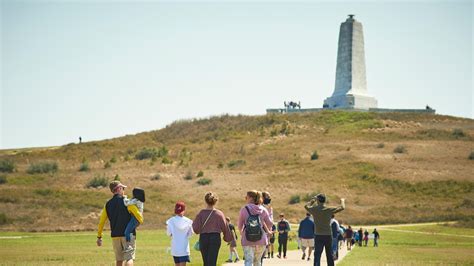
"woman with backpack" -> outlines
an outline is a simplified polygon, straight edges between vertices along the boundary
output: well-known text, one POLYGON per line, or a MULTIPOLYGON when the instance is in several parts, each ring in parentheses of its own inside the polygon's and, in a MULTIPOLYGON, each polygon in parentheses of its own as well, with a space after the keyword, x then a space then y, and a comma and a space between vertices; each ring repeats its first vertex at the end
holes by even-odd
POLYGON ((271 232, 271 228, 273 224, 266 209, 261 205, 262 201, 262 193, 255 190, 246 192, 246 204, 240 211, 238 222, 238 227, 241 233, 241 242, 244 252, 245 262, 244 266, 260 266, 262 256, 268 243, 267 233, 271 232))
POLYGON ((199 212, 193 222, 192 226, 195 233, 199 235, 199 247, 202 257, 204 266, 216 266, 219 251, 221 244, 220 232, 222 232, 224 236, 224 241, 229 242, 233 241, 233 237, 225 218, 223 212, 215 208, 218 198, 214 193, 210 192, 205 194, 205 200, 207 207, 199 212))

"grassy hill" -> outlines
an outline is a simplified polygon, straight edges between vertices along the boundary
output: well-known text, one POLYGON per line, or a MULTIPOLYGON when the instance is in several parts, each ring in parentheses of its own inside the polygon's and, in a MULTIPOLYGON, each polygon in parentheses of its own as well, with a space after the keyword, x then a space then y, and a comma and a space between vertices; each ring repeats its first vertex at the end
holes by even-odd
POLYGON ((245 192, 250 189, 267 190, 273 195, 274 213, 284 212, 292 223, 304 217, 303 203, 312 195, 319 192, 327 193, 330 204, 336 204, 341 196, 346 198, 347 209, 338 216, 348 224, 373 224, 452 220, 472 221, 474 217, 474 120, 439 115, 390 113, 386 114, 356 112, 326 111, 322 113, 254 116, 223 116, 175 122, 162 129, 108 140, 40 149, 0 150, 0 230, 80 230, 95 229, 101 207, 111 195, 107 188, 99 186, 117 177, 129 187, 128 194, 135 185, 144 188, 147 196, 144 228, 163 228, 165 220, 171 215, 176 200, 184 200, 188 205, 188 216, 193 218, 203 205, 203 194, 208 191, 214 191, 221 197, 217 206, 235 221, 243 204, 245 192))

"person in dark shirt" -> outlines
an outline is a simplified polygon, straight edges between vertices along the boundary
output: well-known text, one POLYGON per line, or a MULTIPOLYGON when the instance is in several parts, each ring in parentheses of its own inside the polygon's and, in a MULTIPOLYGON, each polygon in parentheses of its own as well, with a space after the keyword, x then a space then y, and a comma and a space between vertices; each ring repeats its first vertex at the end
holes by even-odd
POLYGON ((347 246, 347 250, 351 250, 352 249, 353 241, 353 237, 354 233, 351 226, 349 225, 345 232, 344 231, 347 246))
POLYGON ((358 245, 361 246, 362 246, 363 235, 363 231, 361 227, 358 231, 358 237, 359 235, 358 240, 358 245))
POLYGON ((380 235, 377 230, 376 227, 373 232, 374 238, 374 247, 378 247, 378 240, 380 239, 380 235))
POLYGON ((279 234, 278 237, 278 253, 277 257, 281 259, 281 254, 283 248, 283 258, 286 259, 287 246, 288 238, 288 233, 291 229, 290 228, 289 222, 285 219, 284 220, 284 215, 282 212, 279 217, 280 217, 280 220, 277 225, 277 229, 279 234))

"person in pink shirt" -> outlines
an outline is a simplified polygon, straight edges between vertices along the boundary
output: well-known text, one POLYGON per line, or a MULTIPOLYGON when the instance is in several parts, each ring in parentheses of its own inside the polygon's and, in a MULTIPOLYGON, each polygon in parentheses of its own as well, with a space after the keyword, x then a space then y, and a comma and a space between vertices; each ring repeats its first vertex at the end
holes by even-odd
POLYGON ((241 233, 241 242, 244 252, 245 261, 244 266, 260 266, 263 253, 268 242, 267 234, 271 232, 271 228, 273 224, 269 216, 268 212, 261 204, 263 200, 261 192, 254 190, 246 192, 246 204, 240 211, 238 222, 238 227, 241 233))

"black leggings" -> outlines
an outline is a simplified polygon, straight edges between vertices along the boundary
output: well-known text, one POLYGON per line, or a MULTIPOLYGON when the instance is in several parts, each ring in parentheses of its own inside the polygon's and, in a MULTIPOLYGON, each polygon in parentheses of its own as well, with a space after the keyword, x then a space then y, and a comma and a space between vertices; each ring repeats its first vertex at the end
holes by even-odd
POLYGON ((217 262, 218 255, 221 244, 221 242, 220 233, 202 233, 199 237, 200 245, 200 249, 203 261, 203 265, 206 266, 216 266, 217 262))
POLYGON ((281 255, 282 249, 283 247, 283 256, 286 257, 287 249, 287 244, 288 238, 286 237, 278 237, 278 250, 280 257, 281 255))
POLYGON ((315 235, 315 249, 314 262, 314 266, 320 266, 320 261, 323 249, 324 247, 328 266, 334 266, 334 262, 332 252, 332 236, 330 235, 315 235))

